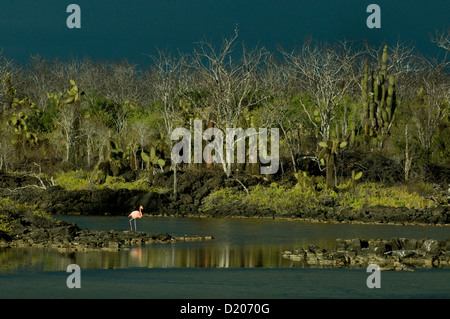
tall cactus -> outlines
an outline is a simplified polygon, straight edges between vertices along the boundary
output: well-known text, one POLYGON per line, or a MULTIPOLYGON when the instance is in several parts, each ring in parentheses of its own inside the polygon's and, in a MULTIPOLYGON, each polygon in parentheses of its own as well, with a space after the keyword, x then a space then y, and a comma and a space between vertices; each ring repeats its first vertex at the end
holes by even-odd
POLYGON ((369 90, 368 86, 369 82, 369 68, 367 64, 366 63, 364 70, 364 76, 362 80, 361 87, 362 85, 362 95, 363 113, 362 120, 364 133, 367 137, 369 134, 369 128, 370 130, 369 123, 370 116, 369 109, 369 90))
POLYGON ((388 93, 386 101, 386 110, 387 122, 390 123, 392 122, 396 104, 395 91, 396 93, 395 84, 395 80, 394 76, 390 76, 389 81, 388 93))
POLYGON ((363 78, 361 83, 362 91, 362 96, 363 114, 362 119, 364 134, 368 137, 375 137, 378 135, 385 135, 389 133, 390 126, 394 118, 394 114, 396 105, 395 92, 395 78, 391 75, 387 81, 387 62, 388 60, 387 45, 383 49, 381 70, 377 74, 373 69, 369 77, 369 68, 367 64, 365 65, 363 78))

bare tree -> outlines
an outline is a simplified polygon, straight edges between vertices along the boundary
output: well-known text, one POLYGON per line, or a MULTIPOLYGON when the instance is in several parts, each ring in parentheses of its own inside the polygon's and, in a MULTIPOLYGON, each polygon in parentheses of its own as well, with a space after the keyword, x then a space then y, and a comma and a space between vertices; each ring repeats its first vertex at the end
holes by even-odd
POLYGON ((260 83, 257 79, 258 69, 262 64, 267 53, 264 48, 257 48, 248 52, 244 45, 242 47, 242 55, 240 61, 235 61, 233 54, 238 36, 238 32, 236 28, 234 36, 229 39, 224 39, 220 49, 216 49, 210 42, 199 42, 197 47, 194 52, 193 67, 197 71, 203 83, 208 89, 208 98, 215 118, 214 121, 219 128, 235 128, 243 111, 248 108, 256 105, 267 97, 258 95, 260 88, 260 83))
POLYGON ((107 78, 105 80, 105 93, 107 98, 110 99, 116 103, 122 103, 125 101, 135 102, 139 100, 141 96, 141 92, 137 84, 139 73, 136 66, 125 61, 121 63, 109 65, 107 78))
POLYGON ((297 170, 296 156, 300 148, 301 147, 296 147, 299 140, 299 136, 294 135, 299 131, 301 126, 300 121, 298 114, 293 114, 289 105, 289 101, 285 99, 277 99, 276 102, 267 104, 266 107, 265 117, 264 118, 267 126, 271 126, 274 125, 280 128, 286 144, 295 173, 297 170))
POLYGON ((64 161, 69 162, 70 154, 72 150, 72 147, 75 143, 75 139, 73 127, 74 117, 74 113, 72 109, 68 107, 63 107, 60 109, 59 116, 55 120, 62 129, 62 133, 66 140, 65 147, 66 145, 66 150, 65 154, 64 161))
POLYGON ((434 37, 432 37, 432 42, 436 44, 439 47, 447 51, 450 51, 450 29, 446 29, 448 30, 438 31, 437 30, 434 37))
MULTIPOLYGON (((355 84, 357 77, 356 66, 358 57, 361 55, 361 51, 353 49, 349 43, 345 42, 340 42, 333 46, 326 44, 321 46, 317 45, 312 45, 310 41, 304 43, 299 52, 287 52, 282 49, 280 50, 290 68, 290 76, 299 82, 301 89, 311 97, 314 103, 315 108, 319 115, 321 120, 320 125, 320 134, 323 140, 328 140, 330 137, 330 129, 332 121, 335 117, 335 109, 349 91, 355 84)), ((304 110, 313 124, 313 115, 304 105, 304 110)))
POLYGON ((267 55, 265 62, 265 66, 260 76, 260 81, 263 82, 263 86, 269 92, 271 96, 264 104, 263 108, 264 110, 261 115, 262 120, 261 127, 277 127, 280 129, 286 145, 287 156, 291 159, 294 171, 297 171, 297 165, 296 158, 301 149, 300 140, 300 132, 302 125, 302 121, 301 110, 298 109, 296 103, 292 101, 292 90, 289 89, 289 70, 287 64, 278 62, 273 55, 267 55))
POLYGON ((446 111, 450 89, 449 75, 445 71, 445 61, 438 62, 435 60, 423 60, 427 65, 427 72, 421 72, 421 86, 417 93, 417 100, 411 104, 413 119, 417 129, 418 139, 421 145, 425 149, 430 150, 432 146, 432 140, 441 121, 447 116, 446 111))
POLYGON ((1 127, 0 125, 0 171, 8 171, 8 166, 12 166, 9 164, 11 164, 13 157, 14 152, 14 148, 10 141, 11 141, 13 137, 13 133, 12 133, 10 128, 6 125, 2 125, 1 127))
MULTIPOLYGON (((65 90, 64 85, 69 79, 67 73, 68 66, 66 66, 62 63, 57 61, 50 62, 39 55, 34 55, 30 57, 27 68, 21 68, 21 81, 18 85, 18 89, 19 93, 26 92, 27 97, 34 101, 40 110, 45 111, 48 105, 48 100, 47 93, 50 92, 61 91, 65 90)), ((72 66, 73 73, 77 73, 74 69, 76 64, 73 61, 72 66)))
POLYGON ((80 128, 83 139, 83 143, 85 147, 86 151, 87 159, 87 166, 90 168, 96 153, 102 161, 104 159, 100 156, 108 140, 108 136, 107 129, 103 122, 98 118, 89 117, 84 119, 81 124, 81 128, 80 128))
MULTIPOLYGON (((267 53, 264 48, 258 48, 248 51, 244 45, 242 45, 242 53, 240 59, 236 58, 236 54, 234 50, 237 44, 238 32, 237 27, 233 36, 228 39, 224 39, 219 49, 215 48, 211 42, 202 41, 198 43, 193 56, 192 67, 196 72, 204 91, 207 92, 204 103, 210 107, 209 113, 212 117, 208 120, 216 127, 222 130, 237 128, 244 112, 249 110, 268 98, 268 94, 264 91, 262 86, 265 82, 259 81, 258 76, 260 68, 264 63, 267 53)), ((225 161, 224 158, 217 158, 221 162, 225 173, 230 176, 232 163, 225 161)))
MULTIPOLYGON (((185 60, 184 55, 176 58, 162 51, 158 51, 158 56, 153 57, 154 63, 152 70, 153 75, 151 83, 157 102, 160 106, 161 115, 164 125, 164 139, 171 150, 175 142, 171 140, 171 135, 173 131, 182 121, 179 102, 180 93, 184 90, 186 77, 183 77, 184 73, 185 60)), ((174 191, 173 193, 175 200, 177 196, 177 163, 171 160, 171 168, 174 173, 174 191)))
MULTIPOLYGON (((138 151, 140 148, 149 150, 149 148, 152 143, 152 137, 155 138, 155 129, 150 121, 145 117, 133 119, 127 127, 128 133, 126 136, 129 151, 133 153, 133 156, 130 156, 130 165, 137 169, 138 167, 138 151), (131 161, 134 160, 134 162, 131 161)), ((140 161, 141 169, 143 169, 144 162, 140 161)))

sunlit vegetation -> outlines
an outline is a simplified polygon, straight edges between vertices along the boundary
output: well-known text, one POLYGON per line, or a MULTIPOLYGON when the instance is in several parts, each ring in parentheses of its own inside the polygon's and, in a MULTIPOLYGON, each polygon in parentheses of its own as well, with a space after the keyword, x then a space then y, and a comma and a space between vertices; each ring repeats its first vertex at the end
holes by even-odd
POLYGON ((211 211, 224 205, 231 204, 238 206, 253 205, 261 209, 270 209, 279 216, 290 214, 306 209, 311 210, 319 210, 331 207, 350 207, 356 210, 366 207, 381 206, 398 208, 403 207, 407 208, 420 209, 432 208, 447 202, 444 195, 428 196, 425 194, 420 194, 415 191, 409 191, 405 185, 399 185, 387 187, 377 183, 362 183, 355 188, 352 192, 348 184, 343 184, 335 190, 327 190, 324 184, 318 185, 319 189, 305 188, 298 187, 292 188, 288 188, 272 183, 270 187, 255 186, 250 188, 248 194, 244 191, 227 188, 223 188, 215 191, 206 198, 201 209, 206 212, 211 211))
POLYGON ((18 217, 23 218, 27 218, 30 222, 35 219, 45 219, 56 223, 49 214, 39 209, 34 205, 22 204, 8 198, 0 198, 0 231, 10 232, 13 229, 18 217))
MULTIPOLYGON (((319 207, 329 198, 336 204, 357 208, 374 205, 421 208, 429 207, 440 201, 421 196, 410 187, 420 181, 428 190, 447 187, 450 165, 450 99, 449 62, 445 54, 434 57, 424 57, 408 44, 369 46, 346 42, 328 43, 305 42, 298 50, 270 52, 260 46, 251 50, 240 45, 237 31, 218 48, 207 42, 198 42, 191 53, 174 55, 162 51, 152 59, 147 67, 125 62, 111 63, 87 60, 50 61, 34 55, 26 65, 19 65, 5 57, 0 60, 0 172, 28 172, 69 190, 91 189, 103 187, 135 189, 160 192, 170 191, 154 185, 154 176, 173 170, 173 194, 177 192, 176 171, 191 168, 206 170, 210 165, 193 163, 176 165, 171 161, 170 152, 175 142, 170 139, 171 132, 179 126, 192 130, 194 119, 202 120, 204 128, 253 127, 280 128, 280 169, 276 176, 264 176, 277 183, 267 188, 260 186, 249 188, 249 193, 234 193, 224 188, 212 194, 203 206, 218 205, 223 201, 243 201, 284 213, 300 206, 319 207)), ((217 164, 230 178, 236 169, 257 176, 259 164, 247 163, 237 166, 217 164)), ((445 53, 449 48, 440 46, 445 53)))
POLYGON ((153 187, 149 182, 147 178, 141 178, 130 182, 126 182, 123 177, 114 177, 108 176, 103 184, 99 185, 93 182, 92 177, 92 172, 81 170, 71 171, 56 174, 54 181, 54 185, 60 186, 67 190, 72 191, 87 189, 100 189, 102 188, 119 189, 140 190, 149 192, 164 193, 168 192, 168 189, 153 187))

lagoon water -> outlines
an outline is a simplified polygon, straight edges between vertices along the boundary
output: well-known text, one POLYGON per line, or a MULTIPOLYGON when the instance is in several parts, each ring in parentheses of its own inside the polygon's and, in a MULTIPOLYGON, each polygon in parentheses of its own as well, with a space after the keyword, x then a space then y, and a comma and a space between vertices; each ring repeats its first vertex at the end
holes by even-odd
MULTIPOLYGON (((101 251, 64 253, 49 249, 0 249, 0 298, 202 298, 280 298, 284 299, 317 298, 450 298, 450 270, 437 269, 419 270, 412 272, 381 272, 381 289, 370 289, 365 285, 368 274, 365 269, 345 269, 309 268, 281 257, 281 251, 312 245, 332 250, 336 238, 384 238, 401 237, 446 239, 450 237, 450 229, 446 227, 339 224, 328 224, 281 220, 253 219, 173 218, 143 218, 137 221, 138 230, 150 232, 166 232, 174 236, 193 235, 211 235, 215 238, 210 241, 157 244, 122 249, 118 252, 101 251), (78 264, 81 269, 81 289, 68 289, 65 281, 69 275, 66 271, 68 264, 78 264)), ((124 231, 129 229, 128 217, 98 216, 55 216, 60 219, 76 223, 83 228, 124 231)))

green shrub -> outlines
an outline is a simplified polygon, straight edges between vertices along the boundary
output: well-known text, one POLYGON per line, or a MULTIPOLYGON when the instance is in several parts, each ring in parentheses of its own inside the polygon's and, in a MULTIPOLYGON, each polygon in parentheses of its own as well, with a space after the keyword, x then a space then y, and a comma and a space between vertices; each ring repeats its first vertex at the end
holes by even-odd
POLYGON ((107 176, 105 183, 98 185, 91 181, 91 172, 80 170, 75 171, 65 172, 56 175, 55 184, 60 186, 67 190, 99 189, 108 188, 116 190, 119 189, 138 190, 150 192, 163 193, 168 192, 168 189, 164 188, 152 187, 146 178, 139 179, 131 182, 126 182, 121 176, 117 177, 107 176))
POLYGON ((235 191, 230 188, 222 188, 208 195, 201 206, 201 211, 206 211, 221 207, 226 204, 243 205, 248 205, 255 206, 261 209, 269 209, 274 211, 280 215, 290 214, 305 207, 315 209, 319 207, 319 195, 320 193, 308 188, 287 188, 283 186, 279 186, 275 183, 271 183, 270 187, 266 187, 259 185, 250 188, 248 196, 244 191, 235 191))
POLYGON ((0 198, 0 230, 7 232, 12 230, 15 219, 20 216, 30 216, 30 215, 51 220, 59 223, 58 221, 52 219, 51 215, 48 213, 38 209, 36 205, 21 204, 11 199, 7 198, 0 198))
POLYGON ((415 182, 412 182, 407 184, 407 189, 409 192, 413 192, 424 195, 430 195, 434 193, 435 193, 435 191, 433 185, 433 184, 425 182, 419 181, 415 182))
POLYGON ((73 171, 65 172, 57 174, 54 180, 55 184, 60 186, 68 190, 81 190, 86 189, 90 187, 90 173, 86 171, 82 170, 73 171))
POLYGON ((12 224, 11 224, 13 220, 12 219, 10 216, 4 215, 0 213, 0 231, 8 232, 12 230, 12 224))
POLYGON ((200 211, 207 212, 207 211, 215 209, 216 207, 220 207, 226 204, 234 204, 239 205, 242 201, 246 194, 243 192, 234 192, 232 188, 225 187, 212 192, 205 198, 201 207, 200 206, 200 211))
POLYGON ((108 176, 104 184, 96 186, 100 188, 120 189, 137 190, 150 192, 154 192, 162 194, 163 193, 167 193, 169 190, 165 188, 152 187, 147 178, 142 178, 135 181, 129 182, 125 182, 122 177, 114 177, 108 176))
POLYGON ((431 199, 421 196, 416 192, 409 192, 406 186, 397 186, 385 187, 384 185, 375 183, 364 183, 357 186, 355 193, 347 192, 340 194, 339 199, 339 205, 345 206, 349 206, 355 209, 360 209, 364 207, 376 206, 399 207, 422 209, 437 206, 436 202, 431 199))
POLYGON ((250 189, 250 193, 245 200, 247 203, 252 204, 262 209, 269 209, 275 211, 277 214, 282 215, 290 214, 296 211, 300 210, 304 207, 315 209, 319 208, 319 195, 320 193, 310 188, 287 188, 282 186, 278 186, 276 183, 272 183, 269 188, 258 185, 250 189))
POLYGON ((415 192, 409 192, 406 186, 399 186, 385 187, 384 185, 375 183, 362 183, 356 186, 355 191, 351 191, 350 184, 339 185, 337 191, 331 190, 326 190, 319 191, 308 188, 303 188, 299 187, 289 188, 272 183, 269 187, 258 185, 250 188, 248 196, 244 191, 235 191, 230 188, 223 188, 213 192, 206 198, 201 208, 202 212, 221 207, 226 204, 243 205, 248 205, 255 206, 261 209, 270 209, 280 216, 294 213, 306 208, 312 210, 335 206, 341 206, 350 207, 357 210, 367 207, 375 206, 402 207, 420 209, 432 207, 438 205, 434 200, 421 196, 415 192))

